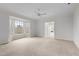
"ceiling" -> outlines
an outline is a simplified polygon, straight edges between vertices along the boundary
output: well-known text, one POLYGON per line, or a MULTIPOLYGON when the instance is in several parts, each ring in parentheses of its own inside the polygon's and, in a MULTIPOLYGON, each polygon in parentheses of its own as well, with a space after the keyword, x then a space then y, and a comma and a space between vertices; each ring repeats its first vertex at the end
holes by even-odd
POLYGON ((44 18, 53 16, 54 17, 61 15, 71 15, 74 11, 77 5, 78 4, 72 3, 68 5, 67 3, 3 3, 5 4, 0 4, 0 8, 5 10, 9 10, 8 11, 16 13, 24 16, 27 17, 35 19, 44 18), (38 8, 42 9, 45 13, 46 12, 47 15, 41 17, 36 15, 36 13, 34 11, 38 8))

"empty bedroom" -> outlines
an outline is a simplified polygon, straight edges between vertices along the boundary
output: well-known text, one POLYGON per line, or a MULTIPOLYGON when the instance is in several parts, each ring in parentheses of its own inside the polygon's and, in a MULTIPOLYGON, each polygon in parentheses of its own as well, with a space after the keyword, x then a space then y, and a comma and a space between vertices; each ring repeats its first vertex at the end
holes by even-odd
POLYGON ((78 37, 79 33, 79 3, 0 3, 0 56, 79 56, 79 35, 78 37))

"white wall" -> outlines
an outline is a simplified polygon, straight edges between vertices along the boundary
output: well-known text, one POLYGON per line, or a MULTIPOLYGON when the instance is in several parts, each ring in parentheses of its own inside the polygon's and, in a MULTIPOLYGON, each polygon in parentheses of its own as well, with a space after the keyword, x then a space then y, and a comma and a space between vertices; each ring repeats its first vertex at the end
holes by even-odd
POLYGON ((9 42, 8 41, 8 40, 9 34, 8 36, 9 32, 9 19, 8 21, 9 16, 8 18, 7 15, 0 13, 0 44, 5 43, 9 42))
POLYGON ((71 40, 72 42, 73 38, 73 25, 72 16, 68 16, 64 17, 63 16, 56 19, 56 39, 58 39, 71 40))
POLYGON ((74 42, 79 49, 79 6, 75 11, 74 15, 73 24, 73 30, 74 34, 73 32, 74 36, 73 34, 74 38, 74 42))
POLYGON ((31 20, 31 26, 30 24, 31 28, 31 37, 37 37, 37 21, 35 20, 31 20))
POLYGON ((55 35, 56 39, 61 39, 68 40, 72 41, 73 39, 73 25, 72 16, 65 16, 61 17, 57 17, 53 19, 54 18, 50 19, 42 19, 38 20, 36 25, 38 25, 34 27, 37 29, 37 33, 36 31, 37 35, 37 36, 44 37, 44 36, 45 32, 44 34, 45 28, 44 30, 45 27, 44 26, 45 24, 43 23, 51 21, 55 21, 55 35))

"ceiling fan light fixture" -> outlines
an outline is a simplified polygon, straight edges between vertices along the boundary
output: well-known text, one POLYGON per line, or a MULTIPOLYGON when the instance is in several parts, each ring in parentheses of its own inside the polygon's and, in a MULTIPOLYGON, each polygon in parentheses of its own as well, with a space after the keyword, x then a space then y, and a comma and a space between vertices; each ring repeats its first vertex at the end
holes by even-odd
POLYGON ((41 9, 39 8, 34 12, 38 15, 36 16, 43 16, 48 14, 41 9))

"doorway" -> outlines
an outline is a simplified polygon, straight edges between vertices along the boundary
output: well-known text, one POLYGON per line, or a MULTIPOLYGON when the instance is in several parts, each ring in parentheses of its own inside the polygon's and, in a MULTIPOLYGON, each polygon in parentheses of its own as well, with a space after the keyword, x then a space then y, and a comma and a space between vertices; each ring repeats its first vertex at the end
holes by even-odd
POLYGON ((45 37, 52 38, 54 39, 55 37, 55 29, 54 31, 55 27, 55 22, 46 22, 45 25, 45 37))

